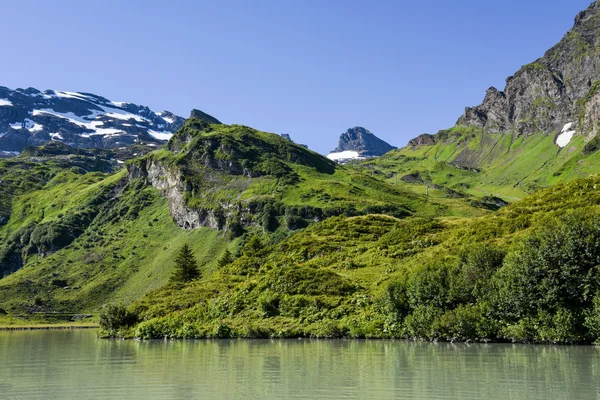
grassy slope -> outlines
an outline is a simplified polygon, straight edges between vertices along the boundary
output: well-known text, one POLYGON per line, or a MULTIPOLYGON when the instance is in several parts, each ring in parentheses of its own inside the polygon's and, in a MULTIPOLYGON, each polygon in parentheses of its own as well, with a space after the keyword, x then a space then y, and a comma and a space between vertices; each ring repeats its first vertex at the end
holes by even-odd
POLYGON ((538 189, 579 178, 583 178, 595 173, 600 162, 600 155, 596 152, 589 154, 582 153, 585 142, 582 137, 576 136, 563 150, 554 144, 554 135, 538 134, 527 137, 513 138, 512 134, 490 134, 474 128, 456 127, 450 131, 450 137, 431 146, 409 147, 391 152, 377 160, 370 162, 375 168, 381 170, 390 182, 394 179, 392 175, 397 173, 399 177, 416 172, 426 175, 433 183, 478 196, 493 195, 502 197, 509 201, 514 201, 522 198, 538 189), (459 164, 476 166, 480 171, 460 169, 454 166, 457 159, 459 164))
POLYGON ((152 159, 181 170, 185 178, 193 187, 187 202, 192 207, 216 207, 220 204, 250 203, 258 201, 279 203, 283 206, 300 207, 306 206, 326 210, 348 210, 352 208, 358 211, 371 207, 395 208, 422 215, 484 215, 485 211, 475 209, 467 204, 436 197, 428 199, 405 188, 382 182, 370 173, 359 172, 354 168, 336 165, 324 157, 273 134, 257 131, 244 126, 211 125, 207 126, 192 120, 187 122, 170 145, 174 151, 164 151, 149 155, 147 159, 152 159), (234 174, 205 166, 207 157, 214 162, 233 163, 254 174, 252 178, 238 173, 234 174))
MULTIPOLYGON (((428 270, 432 264, 445 260, 451 263, 467 248, 479 248, 488 244, 508 251, 532 232, 575 210, 588 215, 600 215, 600 178, 594 177, 544 190, 493 215, 475 219, 418 219, 400 220, 386 216, 336 217, 315 225, 278 244, 266 247, 257 253, 247 251, 233 263, 216 272, 211 277, 185 286, 169 286, 151 293, 132 307, 144 321, 135 329, 121 333, 146 337, 221 337, 234 336, 257 337, 286 337, 305 336, 328 337, 401 337, 417 335, 391 317, 387 292, 390 282, 404 282, 412 276, 428 270)), ((430 283, 418 281, 420 286, 425 290, 430 283)))
MULTIPOLYGON (((259 225, 248 227, 248 234, 238 239, 233 239, 221 232, 205 228, 190 231, 179 228, 170 217, 167 201, 159 191, 135 179, 130 181, 125 170, 115 173, 84 172, 63 167, 52 171, 47 180, 28 192, 18 193, 12 198, 10 219, 0 229, 0 247, 10 247, 28 228, 61 223, 67 216, 91 210, 92 220, 83 227, 83 233, 65 247, 42 253, 24 253, 25 268, 0 280, 0 308, 14 315, 41 319, 50 318, 52 312, 96 314, 103 305, 109 303, 128 304, 165 285, 172 272, 175 253, 184 242, 189 244, 199 260, 205 279, 211 279, 216 268, 216 260, 228 246, 233 253, 254 233, 265 235, 259 225)), ((458 217, 483 215, 487 212, 457 200, 427 198, 388 184, 348 167, 334 167, 325 172, 305 163, 285 162, 285 166, 300 178, 292 181, 268 174, 252 178, 236 176, 205 167, 186 153, 174 154, 164 149, 146 156, 182 167, 195 168, 197 174, 186 178, 192 179, 205 178, 199 184, 212 189, 189 199, 192 204, 233 198, 248 203, 266 199, 274 200, 286 206, 307 206, 342 210, 381 206, 399 207, 422 217, 442 215, 458 217), (222 193, 222 182, 231 189, 222 193)), ((276 135, 255 131, 245 127, 216 126, 207 136, 221 138, 226 136, 253 135, 267 142, 281 145, 283 140, 276 135)), ((290 234, 281 226, 274 234, 265 236, 265 241, 280 240, 290 234)), ((317 163, 328 162, 318 155, 293 145, 295 151, 308 153, 317 163)), ((53 159, 38 163, 31 162, 32 170, 45 170, 53 159)), ((5 169, 6 176, 16 176, 5 169)), ((15 161, 15 169, 19 171, 19 162, 15 161)))

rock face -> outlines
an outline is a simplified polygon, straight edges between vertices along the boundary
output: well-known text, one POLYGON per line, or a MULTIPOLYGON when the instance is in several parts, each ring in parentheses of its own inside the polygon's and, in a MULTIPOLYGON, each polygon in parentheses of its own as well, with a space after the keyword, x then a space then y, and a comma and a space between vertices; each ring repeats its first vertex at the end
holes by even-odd
POLYGON ((181 227, 185 229, 196 229, 202 227, 208 227, 214 229, 224 229, 223 224, 214 212, 203 209, 192 209, 187 206, 185 199, 185 193, 190 191, 190 187, 186 187, 185 181, 181 174, 181 171, 176 168, 170 168, 159 162, 152 160, 148 160, 139 165, 131 164, 128 168, 128 175, 129 179, 143 179, 149 184, 162 191, 163 195, 167 198, 171 215, 176 223, 181 227))
POLYGON ((600 4, 596 0, 589 8, 577 15, 574 26, 557 45, 552 48, 540 59, 523 67, 516 73, 507 79, 504 92, 492 87, 488 90, 482 105, 466 109, 456 124, 484 128, 489 132, 512 132, 518 135, 526 135, 541 132, 549 133, 561 131, 566 124, 572 123, 573 130, 582 135, 595 135, 596 131, 595 123, 600 115, 600 94, 598 90, 600 82, 600 4))
POLYGON ((191 112, 190 118, 195 118, 208 123, 211 124, 221 124, 221 122, 215 118, 199 110, 195 109, 194 108, 191 112))
POLYGON ((329 154, 328 158, 337 161, 344 161, 350 159, 360 159, 381 156, 390 151, 396 148, 385 142, 363 127, 355 127, 348 130, 340 136, 338 147, 329 154))
POLYGON ((280 136, 283 138, 293 143, 295 143, 307 149, 308 149, 308 146, 304 144, 299 144, 294 141, 289 134, 285 133, 281 134, 280 136))
MULTIPOLYGON (((103 97, 92 94, 47 90, 43 92, 33 88, 13 90, 0 86, 0 156, 9 156, 22 151, 27 146, 41 145, 51 140, 60 141, 74 148, 114 148, 145 143, 162 143, 169 139, 182 125, 185 119, 167 111, 157 113, 144 106, 127 103, 111 101, 103 97)), ((202 114, 204 120, 214 123, 219 123, 215 118, 196 110, 198 114, 202 114)))

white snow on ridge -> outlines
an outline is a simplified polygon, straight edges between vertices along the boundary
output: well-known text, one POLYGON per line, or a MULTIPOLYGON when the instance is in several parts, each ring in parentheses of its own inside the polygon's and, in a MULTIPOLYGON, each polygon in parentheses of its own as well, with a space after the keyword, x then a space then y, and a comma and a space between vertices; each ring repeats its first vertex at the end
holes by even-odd
POLYGON ((561 132, 562 133, 558 135, 556 139, 556 144, 561 148, 563 148, 568 145, 568 144, 572 139, 576 132, 575 130, 571 130, 572 126, 573 128, 574 123, 569 123, 565 124, 561 132))
POLYGON ((163 112, 156 114, 158 115, 165 121, 171 124, 174 124, 175 122, 176 121, 172 118, 167 117, 163 114, 167 114, 164 112, 163 112))
POLYGON ((165 131, 162 132, 151 130, 148 131, 149 134, 157 139, 162 140, 169 140, 173 135, 171 132, 165 131))
POLYGON ((359 153, 355 151, 342 151, 344 152, 335 153, 331 153, 326 157, 334 161, 348 160, 353 159, 361 159, 364 157, 360 157, 359 153))
POLYGON ((61 91, 57 91, 55 92, 57 97, 67 98, 78 99, 78 100, 91 101, 91 99, 87 96, 80 93, 75 92, 61 91))
POLYGON ((101 126, 105 124, 101 121, 90 121, 78 116, 71 112, 65 113, 59 113, 51 109, 44 109, 40 110, 35 110, 31 113, 34 116, 46 114, 52 115, 60 118, 67 119, 71 123, 82 127, 91 130, 96 131, 92 133, 81 134, 82 137, 88 137, 92 135, 111 135, 119 133, 123 133, 123 131, 118 129, 112 128, 101 128, 101 126))
POLYGON ((12 102, 7 99, 0 99, 0 106, 13 106, 12 102))
POLYGON ((11 128, 16 130, 25 129, 29 130, 31 132, 36 132, 41 131, 44 129, 42 125, 36 123, 32 120, 28 118, 25 118, 24 122, 18 122, 10 124, 9 124, 11 128))
POLYGON ((117 109, 111 109, 102 107, 107 111, 110 110, 113 112, 108 112, 102 115, 104 115, 108 117, 123 120, 130 120, 132 119, 139 122, 143 122, 147 121, 147 119, 137 115, 129 113, 124 112, 120 110, 122 112, 114 112, 118 110, 117 109))

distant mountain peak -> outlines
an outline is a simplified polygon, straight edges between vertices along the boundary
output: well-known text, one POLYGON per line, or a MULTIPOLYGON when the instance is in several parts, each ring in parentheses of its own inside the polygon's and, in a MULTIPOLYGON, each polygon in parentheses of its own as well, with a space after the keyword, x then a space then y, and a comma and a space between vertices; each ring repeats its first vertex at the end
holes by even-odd
POLYGON ((354 159, 361 159, 381 156, 390 151, 397 148, 380 139, 368 130, 359 126, 357 126, 349 129, 340 136, 338 147, 329 154, 328 158, 338 162, 342 162, 354 159))
POLYGON ((117 102, 91 93, 50 90, 41 91, 34 88, 20 88, 13 90, 0 86, 0 152, 11 154, 20 152, 27 146, 39 146, 51 140, 59 141, 75 148, 113 148, 142 143, 160 143, 166 141, 182 126, 185 119, 168 111, 154 112, 148 107, 127 102, 117 102))

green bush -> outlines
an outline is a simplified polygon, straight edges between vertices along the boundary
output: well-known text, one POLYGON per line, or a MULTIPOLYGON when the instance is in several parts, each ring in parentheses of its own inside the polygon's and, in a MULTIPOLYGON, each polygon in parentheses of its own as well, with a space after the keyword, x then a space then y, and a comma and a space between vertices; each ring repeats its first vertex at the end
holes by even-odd
POLYGON ((118 305, 108 305, 101 311, 99 321, 101 328, 107 331, 112 332, 118 331, 120 329, 126 327, 130 327, 134 325, 138 322, 138 316, 134 313, 127 310, 124 306, 118 305))
POLYGON ((261 310, 263 317, 273 317, 279 315, 280 297, 277 295, 266 292, 259 296, 258 300, 259 304, 259 309, 261 310))
POLYGON ((588 330, 591 340, 598 342, 600 341, 600 293, 596 293, 593 299, 592 307, 585 312, 585 318, 584 325, 588 330))
POLYGON ((406 332, 404 336, 431 340, 439 338, 441 335, 439 328, 439 320, 443 313, 442 310, 432 305, 420 305, 414 309, 412 313, 406 317, 404 324, 406 332))
POLYGON ((527 317, 535 317, 540 309, 553 313, 562 308, 569 310, 581 310, 591 307, 593 295, 599 289, 600 241, 600 220, 597 216, 591 219, 581 215, 569 217, 520 242, 515 250, 507 257, 504 265, 495 275, 494 279, 497 290, 495 296, 499 311, 507 318, 517 320, 527 317))

